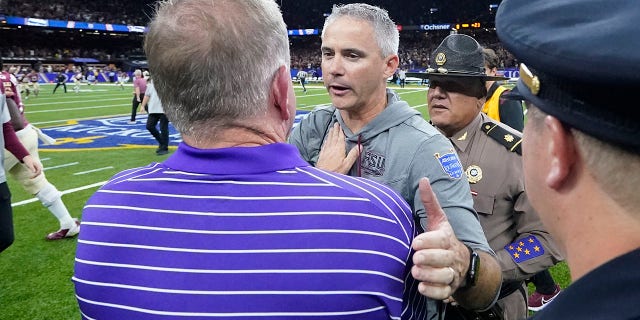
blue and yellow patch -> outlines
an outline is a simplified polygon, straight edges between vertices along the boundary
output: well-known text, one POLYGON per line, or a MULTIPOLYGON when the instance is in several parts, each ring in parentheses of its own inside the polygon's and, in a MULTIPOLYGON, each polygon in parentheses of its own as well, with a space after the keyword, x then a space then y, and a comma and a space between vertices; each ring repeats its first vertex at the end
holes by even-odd
POLYGON ((460 179, 463 174, 463 168, 459 159, 457 155, 454 150, 451 150, 447 153, 441 154, 439 153, 435 153, 434 156, 440 164, 444 172, 452 178, 455 179, 460 179))
MULTIPOLYGON (((146 128, 147 115, 138 115, 135 124, 128 124, 129 116, 125 116, 110 118, 104 118, 85 120, 73 120, 59 126, 40 128, 45 134, 57 140, 53 145, 40 145, 39 148, 43 150, 55 150, 102 149, 139 148, 144 148, 155 147, 159 144, 146 128)), ((170 146, 176 146, 182 141, 180 133, 169 123, 170 141, 170 146)), ((308 111, 298 111, 295 118, 296 125, 301 120, 308 111)))
POLYGON ((535 236, 531 235, 531 236, 518 240, 516 242, 509 244, 504 247, 509 253, 511 257, 516 263, 520 263, 540 256, 544 254, 545 252, 544 248, 540 242, 535 236))

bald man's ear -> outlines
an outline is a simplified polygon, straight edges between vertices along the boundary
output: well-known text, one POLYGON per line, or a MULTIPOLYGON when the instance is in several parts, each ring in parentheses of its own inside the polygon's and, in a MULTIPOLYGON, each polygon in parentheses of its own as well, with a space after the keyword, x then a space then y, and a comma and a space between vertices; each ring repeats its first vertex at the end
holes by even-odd
POLYGON ((549 160, 549 169, 546 178, 546 182, 549 187, 556 190, 560 189, 568 182, 577 163, 579 157, 577 153, 575 138, 570 129, 566 127, 556 118, 552 116, 546 116, 544 120, 544 125, 549 134, 549 140, 547 145, 547 149, 549 160))
POLYGON ((286 66, 282 65, 278 69, 272 83, 272 89, 273 105, 277 108, 280 113, 283 120, 288 120, 292 117, 295 117, 295 114, 291 114, 291 111, 289 107, 291 103, 295 104, 295 101, 289 101, 290 97, 289 92, 293 90, 291 76, 289 70, 286 66))

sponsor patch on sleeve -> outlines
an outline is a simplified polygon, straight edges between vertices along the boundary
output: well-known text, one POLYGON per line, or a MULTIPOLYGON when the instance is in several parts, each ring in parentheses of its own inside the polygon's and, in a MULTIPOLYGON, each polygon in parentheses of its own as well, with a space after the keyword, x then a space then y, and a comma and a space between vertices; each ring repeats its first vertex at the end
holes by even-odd
POLYGON ((457 155, 453 149, 448 152, 443 154, 435 153, 434 156, 438 161, 440 163, 441 167, 445 173, 449 176, 454 179, 460 179, 463 174, 463 168, 459 159, 457 155))
POLYGON ((520 263, 534 258, 543 255, 545 252, 544 248, 540 242, 535 236, 532 235, 530 236, 516 241, 503 247, 509 252, 511 257, 516 263, 520 263))

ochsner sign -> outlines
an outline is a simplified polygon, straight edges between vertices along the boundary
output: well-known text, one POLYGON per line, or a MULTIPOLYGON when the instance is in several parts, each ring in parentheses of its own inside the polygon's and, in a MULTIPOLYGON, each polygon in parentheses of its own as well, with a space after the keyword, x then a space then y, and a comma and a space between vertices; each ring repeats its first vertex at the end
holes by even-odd
POLYGON ((449 30, 453 27, 452 26, 451 24, 422 24, 424 25, 420 25, 420 29, 428 31, 437 30, 449 30))

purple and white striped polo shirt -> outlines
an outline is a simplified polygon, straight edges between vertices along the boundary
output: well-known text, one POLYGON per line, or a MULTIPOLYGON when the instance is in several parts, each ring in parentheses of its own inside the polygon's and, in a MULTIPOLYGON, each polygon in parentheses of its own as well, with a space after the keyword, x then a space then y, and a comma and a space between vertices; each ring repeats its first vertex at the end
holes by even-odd
POLYGON ((211 150, 195 149, 183 143, 173 155, 163 163, 123 171, 115 176, 89 199, 83 211, 82 231, 79 236, 73 278, 78 302, 84 319, 379 319, 400 319, 405 281, 411 266, 410 244, 414 234, 412 211, 401 197, 387 187, 369 180, 326 172, 310 166, 301 159, 295 146, 281 143, 255 147, 240 147, 211 150))

